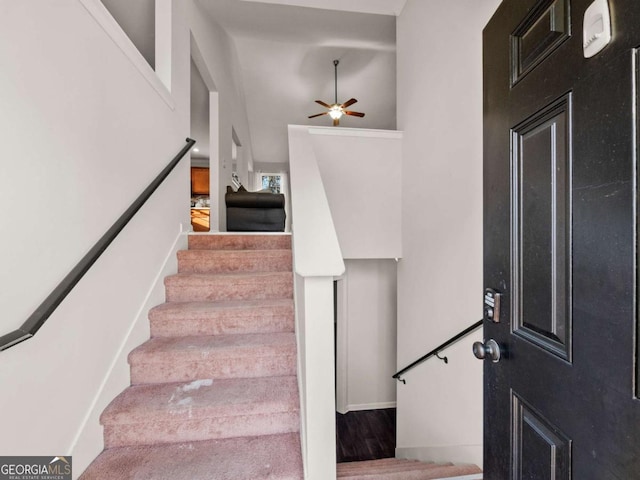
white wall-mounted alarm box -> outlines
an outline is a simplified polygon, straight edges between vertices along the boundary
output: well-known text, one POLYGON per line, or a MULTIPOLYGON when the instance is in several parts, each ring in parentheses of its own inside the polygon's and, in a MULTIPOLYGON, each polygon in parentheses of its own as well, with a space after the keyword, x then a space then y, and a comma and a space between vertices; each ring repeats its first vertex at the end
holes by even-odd
POLYGON ((583 24, 583 45, 584 57, 588 58, 592 57, 601 51, 612 40, 612 34, 610 14, 608 0, 596 0, 586 9, 583 24))

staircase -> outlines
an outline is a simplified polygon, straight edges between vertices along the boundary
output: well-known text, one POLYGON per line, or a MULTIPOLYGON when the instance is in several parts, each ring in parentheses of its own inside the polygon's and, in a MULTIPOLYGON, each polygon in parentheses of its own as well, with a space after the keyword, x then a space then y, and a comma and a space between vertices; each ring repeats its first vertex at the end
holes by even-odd
POLYGON ((296 345, 294 331, 292 259, 290 235, 191 235, 188 250, 178 252, 178 274, 165 278, 166 302, 150 311, 151 339, 131 352, 129 358, 132 385, 121 393, 102 413, 105 449, 81 476, 81 480, 105 479, 202 480, 298 480, 303 478, 299 430, 299 401, 296 374, 296 345))
MULTIPOLYGON (((339 463, 337 467, 337 479, 354 480, 430 480, 452 478, 481 473, 480 469, 474 465, 457 466, 449 463, 429 463, 412 460, 390 458, 379 460, 339 463)), ((475 476, 468 478, 479 478, 475 476)))

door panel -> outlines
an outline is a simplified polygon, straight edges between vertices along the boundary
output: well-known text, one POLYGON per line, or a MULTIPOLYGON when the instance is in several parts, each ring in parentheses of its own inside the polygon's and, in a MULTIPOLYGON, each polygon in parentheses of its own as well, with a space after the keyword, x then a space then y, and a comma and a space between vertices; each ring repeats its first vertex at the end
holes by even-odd
POLYGON ((512 156, 511 160, 512 178, 512 255, 513 329, 514 333, 566 360, 571 358, 571 215, 570 207, 571 203, 571 148, 570 121, 571 95, 566 95, 529 118, 512 130, 512 156))
POLYGON ((529 478, 539 480, 568 480, 570 476, 571 458, 570 440, 553 425, 528 405, 516 394, 512 392, 513 429, 512 434, 513 441, 512 458, 512 478, 529 478))
POLYGON ((604 51, 589 60, 582 56, 582 18, 590 0, 504 0, 484 33, 484 286, 503 292, 501 323, 485 322, 485 339, 494 338, 503 349, 500 363, 485 362, 485 478, 489 480, 625 480, 640 479, 640 406, 636 396, 636 262, 636 47, 640 45, 640 1, 610 0, 614 40, 604 51))
POLYGON ((512 85, 516 83, 540 63, 570 36, 570 17, 569 0, 550 0, 541 2, 533 9, 529 13, 513 34, 511 51, 512 63, 512 85))

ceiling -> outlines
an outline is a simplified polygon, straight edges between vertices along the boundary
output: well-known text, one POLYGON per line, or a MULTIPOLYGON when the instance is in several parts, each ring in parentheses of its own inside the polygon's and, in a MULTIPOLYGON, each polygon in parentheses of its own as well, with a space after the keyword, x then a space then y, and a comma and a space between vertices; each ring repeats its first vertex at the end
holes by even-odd
POLYGON ((338 76, 338 101, 343 102, 354 96, 359 101, 349 109, 367 113, 364 118, 342 117, 340 126, 385 129, 396 129, 396 85, 395 18, 407 0, 196 0, 206 13, 234 39, 240 63, 255 162, 285 163, 288 159, 287 124, 331 125, 330 117, 325 116, 310 120, 306 117, 326 110, 313 102, 318 99, 332 104, 334 100, 334 76, 333 59, 339 59, 338 76))

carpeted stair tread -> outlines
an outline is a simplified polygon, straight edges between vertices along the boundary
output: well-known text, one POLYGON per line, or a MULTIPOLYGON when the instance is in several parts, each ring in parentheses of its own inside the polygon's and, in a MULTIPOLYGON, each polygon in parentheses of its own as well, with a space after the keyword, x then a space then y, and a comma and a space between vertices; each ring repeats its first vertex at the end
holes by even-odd
MULTIPOLYGON (((377 467, 395 465, 403 465, 421 463, 417 460, 411 459, 401 459, 391 457, 393 458, 388 458, 372 460, 358 461, 342 462, 337 464, 338 472, 344 471, 348 471, 352 469, 358 469, 360 470, 369 467, 377 467)), ((427 463, 434 463, 432 462, 424 462, 427 463)))
POLYGON ((222 273, 245 272, 273 272, 277 271, 286 272, 292 270, 292 253, 290 249, 272 249, 268 250, 185 250, 177 252, 178 262, 178 273, 222 273))
POLYGON ((188 249, 193 250, 237 250, 258 249, 262 250, 267 249, 291 249, 291 235, 287 234, 261 234, 255 235, 237 234, 214 234, 212 235, 189 235, 188 240, 188 249))
POLYGON ((291 272, 257 272, 248 274, 209 274, 179 273, 165 278, 166 302, 237 300, 285 298, 293 298, 293 276, 291 272))
POLYGON ((432 480, 459 476, 480 473, 481 471, 476 465, 458 465, 437 463, 414 462, 394 465, 389 463, 376 465, 374 460, 365 465, 357 465, 362 462, 353 462, 346 464, 338 464, 337 473, 337 478, 351 480, 432 480), (347 464, 350 468, 340 467, 347 464))
POLYGON ((205 379, 188 382, 155 384, 134 386, 126 389, 108 406, 101 416, 101 422, 105 428, 105 444, 107 448, 119 446, 163 443, 181 441, 194 441, 243 436, 269 435, 299 431, 297 378, 293 376, 285 377, 265 377, 242 379, 205 379))
MULTIPOLYGON (((352 472, 357 472, 362 474, 367 473, 393 472, 398 471, 404 471, 414 469, 428 469, 437 465, 433 462, 421 462, 416 460, 396 459, 396 462, 383 462, 380 460, 372 460, 369 465, 362 465, 363 462, 351 462, 347 464, 339 464, 338 471, 344 474, 352 472)), ((440 465, 453 465, 448 463, 446 464, 437 464, 440 465)))
POLYGON ((292 299, 265 299, 263 300, 245 300, 210 302, 171 302, 165 303, 151 309, 149 316, 152 336, 178 336, 285 332, 294 332, 294 307, 292 299))
POLYGON ((133 350, 129 355, 132 384, 190 381, 206 378, 234 378, 268 376, 286 376, 295 374, 296 364, 296 342, 294 333, 258 333, 256 334, 171 337, 155 337, 133 350))
POLYGON ((243 437, 230 439, 161 445, 115 448, 104 451, 84 473, 79 480, 174 480, 178 479, 203 480, 303 480, 303 475, 299 433, 256 437, 243 437))
POLYGON ((341 474, 345 475, 358 473, 360 474, 383 473, 391 473, 415 470, 425 470, 443 466, 449 466, 454 464, 444 463, 436 464, 432 462, 402 462, 404 463, 377 465, 378 466, 373 465, 368 467, 360 468, 355 467, 348 469, 340 469, 341 474))
POLYGON ((412 472, 430 470, 437 468, 452 466, 454 464, 448 463, 438 463, 440 464, 422 462, 418 462, 414 464, 403 464, 379 466, 379 467, 360 470, 356 469, 351 470, 341 471, 342 476, 356 475, 379 474, 391 474, 407 472, 412 472))

